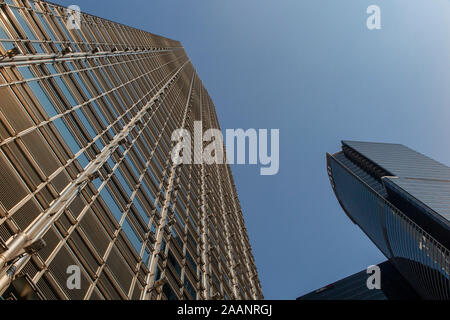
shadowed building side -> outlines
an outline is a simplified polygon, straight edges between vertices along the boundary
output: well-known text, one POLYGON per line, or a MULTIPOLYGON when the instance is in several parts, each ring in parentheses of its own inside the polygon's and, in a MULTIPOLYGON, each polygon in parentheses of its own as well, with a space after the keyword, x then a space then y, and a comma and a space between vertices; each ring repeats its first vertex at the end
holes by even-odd
POLYGON ((369 289, 367 283, 369 276, 366 270, 362 271, 315 291, 298 298, 297 300, 420 300, 420 298, 415 292, 409 284, 400 274, 391 263, 388 261, 378 265, 380 272, 380 289, 369 289))

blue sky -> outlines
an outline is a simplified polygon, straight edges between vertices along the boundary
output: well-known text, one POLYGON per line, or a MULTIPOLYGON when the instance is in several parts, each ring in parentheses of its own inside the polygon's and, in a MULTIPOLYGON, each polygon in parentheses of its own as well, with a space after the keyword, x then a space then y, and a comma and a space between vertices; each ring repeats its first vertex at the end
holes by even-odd
POLYGON ((257 166, 234 166, 233 171, 265 296, 269 299, 292 299, 383 261, 384 257, 354 224, 343 213, 331 189, 326 172, 325 153, 338 151, 342 139, 402 143, 450 166, 450 151, 448 139, 450 132, 450 1, 446 0, 321 0, 154 0, 150 1, 128 0, 91 1, 85 0, 53 0, 63 5, 78 4, 83 11, 181 41, 214 101, 222 128, 280 128, 280 173, 272 177, 261 177, 257 166), (366 28, 366 8, 373 3, 381 7, 382 30, 370 31, 366 28))

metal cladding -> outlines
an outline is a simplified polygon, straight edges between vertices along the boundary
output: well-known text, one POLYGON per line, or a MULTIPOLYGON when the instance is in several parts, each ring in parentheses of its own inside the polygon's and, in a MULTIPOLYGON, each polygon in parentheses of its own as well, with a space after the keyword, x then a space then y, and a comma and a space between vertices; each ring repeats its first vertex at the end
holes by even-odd
POLYGON ((80 28, 69 28, 67 8, 40 1, 7 1, 1 5, 0 28, 0 103, 0 293, 6 292, 7 298, 21 298, 12 288, 32 287, 34 293, 25 296, 38 299, 263 299, 262 292, 231 171, 228 165, 174 165, 171 160, 172 143, 171 136, 176 129, 183 128, 194 134, 194 121, 202 121, 204 129, 219 128, 215 107, 180 42, 81 13, 80 28), (79 270, 80 281, 71 282, 79 270))

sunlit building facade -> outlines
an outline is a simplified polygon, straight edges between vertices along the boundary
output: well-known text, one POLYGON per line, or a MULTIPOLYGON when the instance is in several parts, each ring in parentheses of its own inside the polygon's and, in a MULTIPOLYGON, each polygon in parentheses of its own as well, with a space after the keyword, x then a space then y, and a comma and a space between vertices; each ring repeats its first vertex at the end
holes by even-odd
POLYGON ((226 165, 174 165, 171 159, 173 144, 170 137, 175 129, 184 128, 194 134, 194 121, 202 121, 204 130, 219 127, 214 105, 183 48, 179 42, 83 13, 78 28, 72 26, 73 12, 45 1, 9 0, 1 1, 0 32, 0 223, 0 292, 4 299, 200 299, 263 299, 262 292, 239 201, 230 168, 226 165), (80 284, 73 277, 79 270, 80 284))
POLYGON ((360 142, 352 141, 342 141, 342 151, 333 155, 327 154, 327 168, 332 187, 340 204, 350 219, 359 226, 388 259, 422 299, 450 300, 450 168, 405 146, 398 144, 360 142))

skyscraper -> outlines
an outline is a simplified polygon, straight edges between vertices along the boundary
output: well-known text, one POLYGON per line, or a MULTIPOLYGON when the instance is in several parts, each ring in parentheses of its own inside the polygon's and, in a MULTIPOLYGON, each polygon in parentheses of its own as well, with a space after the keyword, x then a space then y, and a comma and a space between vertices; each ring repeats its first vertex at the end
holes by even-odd
POLYGON ((389 261, 387 261, 377 266, 380 268, 380 289, 369 288, 367 284, 369 277, 367 270, 362 271, 312 292, 298 298, 297 300, 373 300, 419 300, 419 297, 409 284, 389 261))
POLYGON ((327 154, 327 168, 332 187, 342 207, 350 219, 361 228, 406 280, 422 299, 450 299, 450 168, 440 163, 399 144, 374 143, 347 141, 342 142, 342 151, 333 155, 327 154))
POLYGON ((183 48, 179 42, 39 0, 9 0, 1 4, 0 29, 0 214, 0 294, 12 299, 263 299, 263 296, 239 201, 230 168, 226 165, 174 165, 170 158, 173 145, 171 136, 175 129, 185 128, 194 134, 194 121, 202 121, 203 129, 220 128, 214 105, 183 48))

